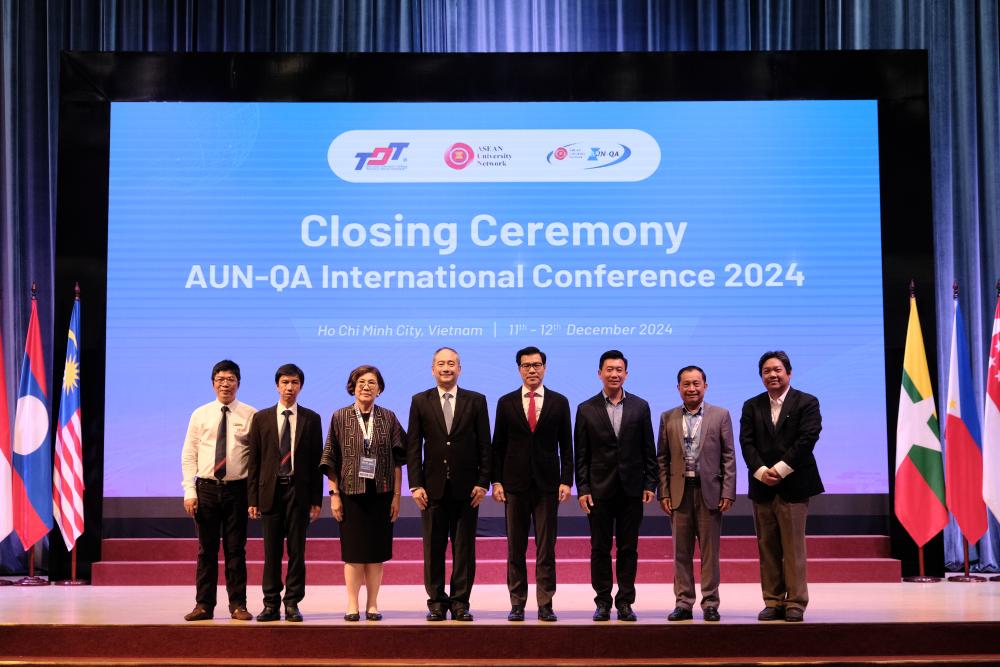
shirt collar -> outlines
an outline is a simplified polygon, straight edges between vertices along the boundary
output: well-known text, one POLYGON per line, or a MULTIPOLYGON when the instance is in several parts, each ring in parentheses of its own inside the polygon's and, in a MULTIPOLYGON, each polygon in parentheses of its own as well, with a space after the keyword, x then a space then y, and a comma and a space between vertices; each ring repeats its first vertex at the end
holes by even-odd
MULTIPOLYGON (((606 404, 612 404, 609 397, 606 392, 602 388, 601 394, 603 397, 606 404)), ((627 395, 623 387, 622 389, 622 394, 621 400, 619 403, 620 405, 624 401, 627 395)))
POLYGON ((783 405, 788 393, 791 388, 790 384, 781 395, 776 399, 772 399, 769 394, 769 402, 775 403, 779 405, 783 405))
POLYGON ((544 385, 539 385, 538 388, 533 390, 524 385, 522 385, 521 393, 522 397, 526 397, 529 392, 534 391, 536 397, 540 398, 544 396, 544 385))
POLYGON ((285 406, 279 402, 277 405, 277 411, 280 416, 284 410, 290 410, 293 416, 297 414, 297 403, 290 406, 285 406))
POLYGON ((455 387, 449 390, 442 389, 440 386, 436 387, 439 395, 439 399, 443 401, 445 393, 450 393, 453 398, 457 398, 457 393, 458 389, 457 384, 455 387))
POLYGON ((696 416, 702 416, 703 414, 705 404, 703 400, 694 412, 689 411, 686 406, 682 406, 684 413, 693 417, 696 416))

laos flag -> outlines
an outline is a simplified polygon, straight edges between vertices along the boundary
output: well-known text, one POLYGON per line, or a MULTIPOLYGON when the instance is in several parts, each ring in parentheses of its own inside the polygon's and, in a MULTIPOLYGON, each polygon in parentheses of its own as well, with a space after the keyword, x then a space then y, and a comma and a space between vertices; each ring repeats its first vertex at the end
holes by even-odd
POLYGON ((24 358, 21 370, 15 415, 12 487, 13 494, 14 528, 25 550, 29 550, 51 530, 53 521, 52 500, 52 474, 49 409, 46 389, 45 372, 36 301, 33 296, 24 358))

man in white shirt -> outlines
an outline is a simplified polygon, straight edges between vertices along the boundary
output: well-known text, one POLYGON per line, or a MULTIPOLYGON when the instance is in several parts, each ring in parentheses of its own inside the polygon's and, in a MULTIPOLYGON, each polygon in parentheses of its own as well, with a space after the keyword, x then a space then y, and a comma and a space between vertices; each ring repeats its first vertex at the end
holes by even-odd
POLYGON ((248 450, 246 438, 255 408, 240 402, 236 398, 240 382, 240 368, 234 361, 222 360, 212 368, 212 385, 217 399, 198 408, 192 413, 182 449, 182 467, 185 511, 196 520, 199 543, 196 582, 196 606, 184 619, 190 621, 213 619, 217 598, 218 554, 221 536, 225 561, 225 573, 230 615, 235 620, 249 621, 253 619, 246 607, 246 547, 248 508, 247 483, 248 450))

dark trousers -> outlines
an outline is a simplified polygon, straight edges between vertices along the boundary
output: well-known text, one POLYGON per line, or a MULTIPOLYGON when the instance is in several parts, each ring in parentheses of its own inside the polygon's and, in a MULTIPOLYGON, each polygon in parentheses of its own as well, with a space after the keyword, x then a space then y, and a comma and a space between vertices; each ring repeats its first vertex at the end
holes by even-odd
POLYGON ((427 605, 430 610, 462 609, 468 607, 475 576, 475 540, 478 518, 478 508, 470 507, 471 497, 457 499, 452 497, 450 481, 442 498, 429 499, 427 508, 421 513, 424 555, 424 583, 428 598, 427 605), (445 551, 450 538, 452 547, 452 574, 450 582, 450 596, 445 593, 445 551))
POLYGON ((276 488, 274 502, 270 511, 261 514, 264 551, 263 584, 264 606, 277 608, 281 602, 282 582, 281 576, 283 548, 287 542, 288 565, 284 599, 284 605, 296 605, 304 598, 305 582, 305 541, 309 518, 308 500, 296 500, 294 484, 279 484, 276 488))
POLYGON ((722 513, 717 507, 713 508, 706 506, 700 486, 689 482, 686 486, 680 505, 672 511, 672 525, 675 567, 674 586, 676 606, 691 610, 695 601, 695 584, 693 559, 695 540, 698 541, 700 556, 700 583, 702 595, 701 608, 719 607, 719 595, 720 569, 719 552, 722 522, 722 513))
POLYGON ((637 549, 639 530, 643 514, 642 497, 630 497, 619 491, 616 495, 606 498, 594 499, 594 504, 588 517, 591 531, 591 581, 596 594, 594 599, 597 605, 610 607, 612 585, 611 548, 613 539, 616 546, 616 573, 618 588, 614 601, 616 607, 634 603, 636 594, 635 585, 638 558, 637 549))
POLYGON ((223 485, 217 485, 207 481, 198 481, 196 487, 198 505, 195 515, 199 544, 196 580, 196 603, 210 611, 217 605, 218 564, 219 545, 221 536, 224 556, 226 586, 230 606, 245 606, 247 574, 246 563, 247 515, 247 489, 245 479, 223 485))
POLYGON ((551 604, 556 588, 555 548, 557 528, 558 492, 540 492, 532 490, 525 492, 508 492, 505 512, 508 548, 507 584, 512 606, 525 606, 528 588, 526 558, 529 529, 534 520, 536 548, 535 560, 536 598, 539 607, 551 604))

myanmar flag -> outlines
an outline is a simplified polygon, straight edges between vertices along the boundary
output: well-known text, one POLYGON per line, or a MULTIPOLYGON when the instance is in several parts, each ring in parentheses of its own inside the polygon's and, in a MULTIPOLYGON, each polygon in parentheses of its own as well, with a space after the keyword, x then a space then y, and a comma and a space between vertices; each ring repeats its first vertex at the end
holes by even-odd
POLYGON ((928 368, 915 297, 911 295, 909 320, 906 340, 897 426, 895 483, 895 512, 901 523, 918 546, 922 547, 946 526, 948 518, 945 502, 945 489, 939 426, 928 368))

